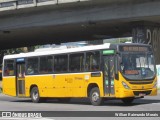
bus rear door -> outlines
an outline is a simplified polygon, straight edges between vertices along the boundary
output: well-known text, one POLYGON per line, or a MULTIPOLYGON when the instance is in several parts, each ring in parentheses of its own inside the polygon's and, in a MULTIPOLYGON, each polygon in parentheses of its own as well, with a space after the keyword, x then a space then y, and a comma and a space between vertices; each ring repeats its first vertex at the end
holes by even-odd
POLYGON ((19 58, 21 59, 17 59, 16 62, 16 86, 17 96, 21 97, 24 96, 25 96, 25 63, 24 58, 19 58))

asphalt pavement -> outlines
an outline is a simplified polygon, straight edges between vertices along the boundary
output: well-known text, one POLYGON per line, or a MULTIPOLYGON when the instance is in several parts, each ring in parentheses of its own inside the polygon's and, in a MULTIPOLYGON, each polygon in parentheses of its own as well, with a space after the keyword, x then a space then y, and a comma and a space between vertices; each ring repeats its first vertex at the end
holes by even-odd
MULTIPOLYGON (((124 118, 121 120, 125 120, 126 115, 125 117, 126 111, 128 115, 129 114, 131 113, 136 114, 138 110, 139 112, 137 113, 142 113, 146 114, 146 112, 158 114, 158 117, 155 116, 149 117, 148 116, 140 117, 140 120, 150 120, 154 119, 159 120, 160 118, 160 93, 156 96, 146 96, 142 99, 136 99, 133 103, 132 105, 124 105, 121 100, 109 100, 105 101, 104 105, 100 106, 95 106, 91 105, 88 99, 81 99, 83 98, 77 99, 73 99, 68 103, 61 103, 59 102, 55 99, 51 99, 49 100, 45 103, 32 103, 30 98, 23 98, 11 97, 6 95, 0 94, 0 111, 2 112, 7 111, 12 112, 12 113, 16 111, 21 112, 29 112, 34 113, 38 112, 51 115, 50 117, 43 117, 44 120, 45 119, 64 120, 74 120, 75 118, 78 120, 86 118, 85 115, 88 115, 86 120, 96 120, 101 118, 102 120, 104 119, 106 120, 105 116, 109 116, 107 120, 112 118, 113 115, 114 120, 124 118), (118 113, 119 117, 115 115, 118 113), (76 113, 78 117, 74 117, 76 116, 76 113)), ((138 117, 127 117, 127 120, 133 119, 138 117)), ((22 118, 27 120, 30 118, 22 118)), ((26 116, 29 113, 25 113, 26 116)), ((42 119, 42 118, 35 118, 38 119, 42 119)), ((7 118, 2 118, 5 119, 9 119, 7 118)), ((16 118, 11 118, 14 119, 16 118)))

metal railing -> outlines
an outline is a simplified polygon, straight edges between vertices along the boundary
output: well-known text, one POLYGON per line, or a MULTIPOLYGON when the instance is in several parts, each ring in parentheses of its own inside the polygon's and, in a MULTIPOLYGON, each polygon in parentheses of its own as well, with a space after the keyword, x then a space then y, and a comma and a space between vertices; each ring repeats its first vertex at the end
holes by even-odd
POLYGON ((33 7, 47 5, 53 5, 65 3, 77 2, 86 1, 90 1, 88 0, 0 0, 0 11, 12 10, 17 9, 24 8, 33 7))

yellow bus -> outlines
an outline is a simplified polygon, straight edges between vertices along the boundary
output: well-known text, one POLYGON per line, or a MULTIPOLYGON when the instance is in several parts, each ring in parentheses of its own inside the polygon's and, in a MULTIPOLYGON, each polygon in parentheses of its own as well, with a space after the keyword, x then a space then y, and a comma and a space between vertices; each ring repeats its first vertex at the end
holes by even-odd
POLYGON ((3 79, 2 81, 3 93, 7 95, 19 97, 30 97, 34 103, 42 102, 49 98, 55 98, 61 101, 69 101, 70 98, 89 98, 92 105, 101 105, 105 99, 118 99, 122 100, 126 104, 130 104, 134 99, 138 98, 142 98, 148 95, 152 96, 157 95, 157 86, 156 71, 154 57, 152 49, 150 45, 131 43, 119 44, 115 44, 105 43, 107 44, 87 46, 74 48, 66 48, 60 49, 50 48, 50 50, 38 50, 34 52, 24 53, 4 56, 3 63, 3 79))

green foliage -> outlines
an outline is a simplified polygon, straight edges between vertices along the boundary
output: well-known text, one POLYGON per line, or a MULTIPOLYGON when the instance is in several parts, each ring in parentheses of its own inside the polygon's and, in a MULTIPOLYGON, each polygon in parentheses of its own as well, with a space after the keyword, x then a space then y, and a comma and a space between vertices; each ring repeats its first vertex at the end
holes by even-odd
POLYGON ((7 55, 12 54, 16 54, 28 52, 33 52, 36 48, 40 47, 38 45, 36 46, 25 47, 17 48, 13 48, 6 50, 1 50, 0 54, 7 55))
POLYGON ((132 42, 132 39, 130 38, 115 38, 113 39, 107 39, 103 41, 105 42, 115 44, 121 43, 132 42))
POLYGON ((21 53, 32 52, 36 49, 39 48, 39 45, 35 46, 24 47, 18 48, 13 48, 6 50, 0 50, 0 66, 2 63, 3 57, 4 55, 17 54, 21 53))
POLYGON ((127 40, 129 39, 122 38, 124 39, 120 39, 120 43, 130 42, 127 40))

